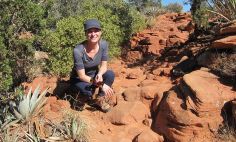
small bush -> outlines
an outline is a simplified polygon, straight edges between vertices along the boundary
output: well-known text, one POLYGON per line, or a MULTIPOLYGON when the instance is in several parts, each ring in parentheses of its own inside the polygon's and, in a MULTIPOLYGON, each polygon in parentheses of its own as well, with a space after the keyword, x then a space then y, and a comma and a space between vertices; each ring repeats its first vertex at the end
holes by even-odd
POLYGON ((209 12, 207 11, 208 7, 206 3, 204 2, 203 1, 200 5, 200 9, 199 7, 195 12, 193 16, 193 19, 197 26, 199 30, 203 29, 207 30, 205 29, 209 28, 209 21, 208 23, 209 17, 209 12))
POLYGON ((177 3, 171 3, 166 6, 165 5, 165 9, 169 12, 181 13, 183 9, 183 6, 180 4, 176 2, 177 3))
POLYGON ((213 57, 213 61, 214 61, 212 65, 210 65, 210 67, 212 70, 216 71, 222 75, 223 76, 229 77, 233 79, 236 79, 236 54, 231 54, 224 52, 223 53, 219 53, 217 54, 213 57))
POLYGON ((82 31, 83 28, 81 22, 80 22, 75 18, 69 17, 58 21, 55 31, 50 31, 48 30, 44 32, 44 38, 41 39, 43 50, 49 53, 49 60, 47 64, 47 70, 53 74, 58 75, 67 76, 70 71, 72 67, 72 49, 77 43, 81 42, 84 38, 83 36, 84 34, 82 31))

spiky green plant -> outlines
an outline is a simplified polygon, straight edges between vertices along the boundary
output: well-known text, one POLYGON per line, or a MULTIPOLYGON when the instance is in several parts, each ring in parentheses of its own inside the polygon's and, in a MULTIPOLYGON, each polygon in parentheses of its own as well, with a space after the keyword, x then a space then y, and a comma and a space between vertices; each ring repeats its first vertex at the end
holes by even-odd
POLYGON ((66 116, 62 122, 58 124, 52 124, 53 129, 52 130, 52 135, 47 138, 47 140, 52 141, 70 141, 83 142, 87 142, 89 141, 87 133, 87 124, 83 121, 81 119, 77 114, 70 114, 66 113, 66 116))
POLYGON ((83 141, 85 140, 85 136, 84 136, 86 128, 86 124, 83 122, 82 121, 78 122, 77 119, 73 118, 71 124, 71 132, 72 136, 71 134, 73 140, 78 140, 83 141))
POLYGON ((27 120, 31 117, 36 115, 41 111, 43 106, 45 105, 47 98, 45 96, 46 94, 48 89, 44 90, 40 95, 40 87, 38 86, 34 91, 32 95, 32 89, 31 87, 27 95, 24 95, 21 99, 17 108, 17 109, 18 110, 14 109, 14 113, 17 119, 26 120, 27 120))
POLYGON ((85 142, 89 141, 88 140, 88 138, 86 136, 87 124, 75 117, 73 117, 72 119, 71 117, 71 121, 70 124, 65 127, 67 127, 66 129, 68 137, 74 141, 85 142))

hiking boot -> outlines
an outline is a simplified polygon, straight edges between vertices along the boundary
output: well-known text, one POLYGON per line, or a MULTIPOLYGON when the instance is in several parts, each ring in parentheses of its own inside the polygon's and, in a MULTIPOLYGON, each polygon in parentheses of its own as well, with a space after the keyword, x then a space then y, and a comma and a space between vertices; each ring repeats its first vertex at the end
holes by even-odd
POLYGON ((98 96, 96 100, 95 101, 96 104, 100 107, 101 111, 106 112, 108 112, 111 108, 110 104, 106 102, 108 101, 107 100, 105 96, 98 96))

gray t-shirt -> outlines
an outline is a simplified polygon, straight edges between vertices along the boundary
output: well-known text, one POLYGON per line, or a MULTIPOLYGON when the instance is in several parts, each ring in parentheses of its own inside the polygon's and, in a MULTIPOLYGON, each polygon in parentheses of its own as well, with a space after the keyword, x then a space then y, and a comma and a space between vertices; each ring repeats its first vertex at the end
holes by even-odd
POLYGON ((73 52, 74 62, 74 66, 73 68, 71 77, 73 78, 77 77, 77 75, 76 71, 83 69, 85 69, 85 74, 93 78, 98 71, 101 61, 107 61, 108 59, 108 43, 104 40, 100 40, 99 43, 99 49, 94 58, 89 57, 85 51, 85 47, 84 43, 87 41, 85 41, 79 44, 74 48, 73 52))

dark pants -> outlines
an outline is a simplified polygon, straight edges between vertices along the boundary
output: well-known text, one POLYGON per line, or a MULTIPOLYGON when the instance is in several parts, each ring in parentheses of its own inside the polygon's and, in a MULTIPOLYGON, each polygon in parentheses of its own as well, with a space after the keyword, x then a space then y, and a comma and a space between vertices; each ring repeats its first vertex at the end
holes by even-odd
MULTIPOLYGON (((89 96, 89 97, 92 96, 95 90, 96 86, 95 86, 90 83, 82 81, 81 80, 77 78, 73 78, 72 80, 71 78, 71 83, 76 89, 77 90, 79 91, 79 94, 89 96)), ((114 81, 115 76, 113 71, 111 70, 107 70, 103 75, 103 80, 104 84, 105 84, 111 87, 114 81)), ((99 95, 103 95, 103 92, 100 91, 99 95)))

